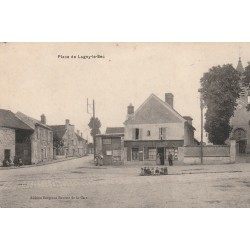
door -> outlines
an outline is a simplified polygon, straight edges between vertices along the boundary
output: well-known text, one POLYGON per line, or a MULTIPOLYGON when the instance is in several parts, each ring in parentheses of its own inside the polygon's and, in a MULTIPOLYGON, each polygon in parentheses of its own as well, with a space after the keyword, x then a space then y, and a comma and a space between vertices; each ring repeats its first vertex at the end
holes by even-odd
POLYGON ((246 141, 244 140, 242 140, 238 142, 239 144, 239 153, 241 154, 245 154, 246 152, 246 141))
POLYGON ((4 152, 4 159, 8 159, 9 161, 10 157, 10 150, 9 149, 5 149, 4 152))
POLYGON ((139 149, 137 148, 132 148, 132 160, 135 161, 139 160, 139 149))
POLYGON ((157 147, 157 153, 159 154, 160 158, 160 164, 163 165, 164 165, 165 161, 164 163, 164 148, 163 147, 159 147, 158 149, 157 147))

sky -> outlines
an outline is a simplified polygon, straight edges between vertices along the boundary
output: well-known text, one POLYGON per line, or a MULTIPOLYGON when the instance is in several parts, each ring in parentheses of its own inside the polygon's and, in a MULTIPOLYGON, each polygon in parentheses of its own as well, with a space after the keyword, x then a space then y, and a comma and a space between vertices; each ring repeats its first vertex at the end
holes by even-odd
POLYGON ((122 126, 126 118, 127 106, 131 103, 135 106, 135 110, 142 104, 149 95, 153 93, 163 100, 165 93, 174 93, 174 107, 182 116, 191 116, 193 120, 193 125, 196 129, 195 137, 200 140, 200 110, 198 90, 200 86, 200 78, 213 66, 231 63, 235 68, 240 54, 244 68, 250 60, 250 43, 0 43, 0 108, 10 110, 14 112, 20 111, 32 117, 40 120, 40 115, 45 113, 48 125, 59 125, 65 124, 65 119, 69 119, 71 124, 75 124, 75 129, 80 130, 85 138, 91 141, 88 125, 91 115, 87 113, 87 99, 91 102, 95 99, 96 115, 102 123, 101 132, 104 133, 107 126, 122 126), (83 58, 92 55, 100 58, 83 58))

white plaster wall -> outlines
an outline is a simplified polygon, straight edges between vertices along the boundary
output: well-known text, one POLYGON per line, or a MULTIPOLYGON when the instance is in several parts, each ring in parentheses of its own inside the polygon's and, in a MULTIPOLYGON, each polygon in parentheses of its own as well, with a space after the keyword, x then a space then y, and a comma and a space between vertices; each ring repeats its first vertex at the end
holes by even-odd
POLYGON ((167 123, 163 124, 146 124, 130 125, 126 125, 125 128, 125 135, 124 140, 132 140, 132 134, 133 128, 137 128, 142 129, 142 140, 159 140, 159 128, 164 127, 166 128, 166 140, 184 140, 184 123, 167 123), (147 131, 150 130, 151 135, 147 137, 147 131))
POLYGON ((15 131, 14 129, 4 128, 0 128, 0 166, 2 166, 2 163, 4 159, 4 150, 6 149, 10 149, 10 157, 12 161, 13 161, 15 154, 15 131))

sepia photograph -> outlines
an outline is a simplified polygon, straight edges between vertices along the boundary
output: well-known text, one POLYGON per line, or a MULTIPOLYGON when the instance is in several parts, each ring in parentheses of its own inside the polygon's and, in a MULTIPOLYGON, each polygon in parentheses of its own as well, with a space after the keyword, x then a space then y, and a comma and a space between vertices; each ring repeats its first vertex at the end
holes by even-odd
POLYGON ((250 156, 250 43, 191 43, 109 42, 27 43, 7 42, 0 44, 0 87, 0 207, 5 208, 240 208, 250 207, 250 174, 249 170, 250 156))

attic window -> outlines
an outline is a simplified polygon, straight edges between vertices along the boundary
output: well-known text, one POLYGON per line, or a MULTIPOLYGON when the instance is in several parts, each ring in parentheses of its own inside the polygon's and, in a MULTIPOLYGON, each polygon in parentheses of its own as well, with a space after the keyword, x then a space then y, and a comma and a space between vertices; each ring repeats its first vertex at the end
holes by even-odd
POLYGON ((149 129, 147 132, 147 136, 150 136, 151 135, 151 131, 149 129))

